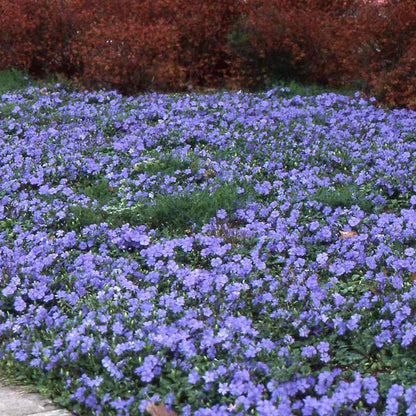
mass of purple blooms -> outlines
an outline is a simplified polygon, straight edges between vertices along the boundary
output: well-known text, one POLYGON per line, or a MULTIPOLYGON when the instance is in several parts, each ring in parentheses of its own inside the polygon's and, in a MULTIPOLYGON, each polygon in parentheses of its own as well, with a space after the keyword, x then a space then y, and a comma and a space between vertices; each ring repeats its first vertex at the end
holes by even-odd
MULTIPOLYGON (((47 91, 33 87, 1 96, 0 104, 0 370, 46 387, 66 406, 81 415, 141 415, 149 403, 162 403, 181 415, 306 415, 416 415, 416 154, 416 113, 406 110, 387 110, 377 107, 369 100, 330 93, 310 97, 292 96, 279 87, 266 93, 234 93, 122 96, 114 92, 69 92, 58 86, 47 91), (241 202, 233 208, 217 203, 214 214, 201 224, 190 214, 185 228, 169 227, 150 216, 159 203, 195 195, 213 194, 226 186, 235 190, 241 202), (122 222, 128 212, 130 221, 122 222)), ((188 214, 171 211, 166 218, 188 214)))

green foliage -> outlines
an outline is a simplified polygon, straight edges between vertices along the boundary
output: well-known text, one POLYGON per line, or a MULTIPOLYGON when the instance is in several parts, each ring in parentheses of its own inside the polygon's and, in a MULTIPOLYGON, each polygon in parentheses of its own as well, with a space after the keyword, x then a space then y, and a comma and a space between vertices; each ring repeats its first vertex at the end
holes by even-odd
POLYGON ((10 91, 27 87, 30 83, 27 76, 23 73, 13 69, 8 70, 0 71, 0 94, 10 91))
POLYGON ((102 206, 108 204, 114 197, 114 190, 110 187, 107 179, 100 179, 99 181, 93 184, 89 185, 84 188, 82 193, 86 196, 93 200, 98 201, 99 205, 102 206))
POLYGON ((332 208, 342 207, 343 208, 349 208, 354 205, 358 205, 363 211, 368 212, 372 211, 373 205, 371 199, 367 199, 369 193, 355 184, 351 185, 343 185, 333 190, 326 188, 319 188, 315 193, 310 196, 310 199, 321 203, 332 208))
POLYGON ((172 230, 182 232, 194 223, 198 225, 201 225, 214 216, 219 209, 224 209, 231 212, 241 206, 243 202, 243 197, 237 193, 237 186, 230 184, 223 184, 212 192, 207 189, 190 194, 180 195, 160 195, 156 197, 154 203, 146 206, 141 215, 146 218, 150 227, 155 228, 167 227, 172 230))
POLYGON ((286 98, 290 98, 296 96, 315 96, 320 95, 326 93, 332 93, 346 95, 351 96, 355 94, 355 90, 350 88, 335 88, 332 86, 314 83, 303 83, 293 80, 293 79, 289 81, 276 78, 270 80, 267 86, 269 88, 280 88, 280 94, 286 98))
POLYGON ((134 172, 142 173, 146 173, 150 176, 159 174, 172 176, 177 170, 183 171, 187 169, 191 169, 191 175, 195 175, 201 167, 199 159, 193 154, 184 158, 179 157, 170 153, 158 158, 152 158, 145 162, 137 165, 133 168, 134 172))
POLYGON ((69 207, 66 219, 59 226, 68 231, 74 230, 78 231, 84 227, 93 224, 98 224, 106 222, 107 217, 104 211, 100 209, 94 209, 91 204, 87 207, 83 207, 77 205, 69 207))
POLYGON ((26 88, 31 85, 36 86, 40 88, 50 88, 58 83, 65 87, 69 87, 71 83, 70 81, 54 74, 47 75, 41 79, 35 79, 31 77, 24 71, 19 71, 15 69, 8 69, 0 72, 0 95, 10 91, 18 90, 26 88))
POLYGON ((87 185, 91 182, 87 182, 85 186, 81 188, 79 192, 88 197, 90 201, 87 206, 74 205, 69 208, 66 219, 61 225, 65 230, 79 230, 84 227, 91 224, 99 224, 108 220, 108 214, 103 210, 103 206, 108 205, 115 196, 114 190, 110 187, 107 179, 100 179, 98 182, 87 185))
POLYGON ((194 224, 201 226, 217 214, 218 209, 224 209, 230 213, 242 206, 251 193, 249 191, 239 195, 236 184, 222 184, 212 191, 206 189, 187 194, 160 194, 150 201, 139 201, 130 207, 110 205, 106 208, 105 205, 110 203, 114 194, 108 190, 107 182, 103 180, 94 185, 89 186, 84 189, 84 194, 92 199, 95 203, 91 202, 86 206, 75 205, 70 208, 66 219, 62 226, 69 230, 79 230, 84 226, 106 222, 112 227, 119 227, 127 223, 134 225, 144 224, 161 232, 177 233, 181 234, 194 224))
POLYGON ((249 34, 244 26, 243 22, 237 22, 234 26, 229 32, 226 36, 228 46, 231 50, 234 55, 239 56, 246 56, 250 55, 249 44, 249 34))

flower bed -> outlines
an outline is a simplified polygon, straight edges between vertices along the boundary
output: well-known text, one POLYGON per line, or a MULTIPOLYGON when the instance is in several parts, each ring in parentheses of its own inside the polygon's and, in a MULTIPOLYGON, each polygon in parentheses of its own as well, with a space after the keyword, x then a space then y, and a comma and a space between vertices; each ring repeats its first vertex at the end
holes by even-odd
POLYGON ((162 402, 182 415, 277 415, 416 414, 415 354, 416 262, 416 113, 404 110, 386 111, 361 98, 327 94, 311 97, 290 96, 290 90, 276 89, 263 94, 223 93, 208 95, 147 95, 126 99, 113 92, 82 93, 32 88, 0 97, 0 360, 2 371, 37 383, 78 414, 141 415, 148 404, 162 402))

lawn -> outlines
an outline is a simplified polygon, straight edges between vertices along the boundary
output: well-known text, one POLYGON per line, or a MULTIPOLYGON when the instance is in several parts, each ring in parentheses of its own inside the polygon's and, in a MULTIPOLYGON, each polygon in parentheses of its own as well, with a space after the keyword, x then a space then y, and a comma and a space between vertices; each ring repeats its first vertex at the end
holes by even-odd
POLYGON ((149 94, 125 98, 113 91, 79 92, 58 86, 43 88, 34 86, 1 95, 0 107, 0 371, 5 376, 33 384, 79 415, 142 415, 149 403, 163 403, 180 415, 416 415, 416 111, 382 109, 357 94, 349 96, 333 93, 299 96, 280 86, 263 93, 223 92, 212 94, 149 94))

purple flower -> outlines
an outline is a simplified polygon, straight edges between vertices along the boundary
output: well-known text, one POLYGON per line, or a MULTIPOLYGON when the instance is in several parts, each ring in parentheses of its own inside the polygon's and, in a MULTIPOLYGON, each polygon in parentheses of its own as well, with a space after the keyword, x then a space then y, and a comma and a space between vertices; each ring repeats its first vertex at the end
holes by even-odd
POLYGON ((352 227, 354 227, 359 224, 361 220, 359 220, 361 219, 356 217, 352 217, 348 220, 348 224, 352 227))
POLYGON ((416 386, 412 386, 408 388, 405 391, 404 395, 405 401, 408 407, 407 409, 407 413, 405 413, 409 416, 413 416, 416 415, 416 405, 415 407, 416 401, 416 386))
POLYGON ((267 195, 269 194, 272 187, 271 183, 268 181, 264 181, 263 183, 255 185, 254 189, 255 187, 256 192, 262 195, 267 195))
POLYGON ((14 307, 17 312, 22 312, 26 309, 27 305, 24 300, 23 300, 21 296, 17 296, 19 297, 16 297, 14 303, 14 307))
POLYGON ((200 377, 198 373, 194 368, 189 374, 188 377, 188 382, 191 384, 196 384, 200 379, 200 377))
POLYGON ((310 358, 316 355, 316 351, 315 347, 312 346, 302 347, 301 355, 307 357, 305 358, 310 358))
POLYGON ((416 251, 415 250, 414 248, 407 248, 406 250, 405 248, 404 254, 409 257, 410 257, 414 256, 416 251))
POLYGON ((352 331, 353 330, 359 328, 358 325, 359 320, 360 322, 361 316, 362 315, 356 314, 355 314, 348 320, 346 325, 348 329, 352 331))
POLYGON ((227 215, 227 212, 223 209, 221 209, 217 211, 217 217, 220 219, 225 219, 227 215))
MULTIPOLYGON (((256 412, 257 410, 259 416, 266 416, 271 415, 269 416, 281 414, 282 409, 279 405, 279 409, 276 408, 270 401, 266 400, 260 400, 256 405, 256 412)), ((288 410, 288 413, 284 413, 287 415, 291 415, 290 406, 285 410, 288 410)))
POLYGON ((326 253, 321 253, 317 255, 316 260, 318 264, 322 267, 325 266, 328 260, 328 254, 326 253))
POLYGON ((341 295, 339 293, 335 293, 331 296, 333 297, 335 306, 338 307, 344 304, 345 300, 345 298, 341 295))

